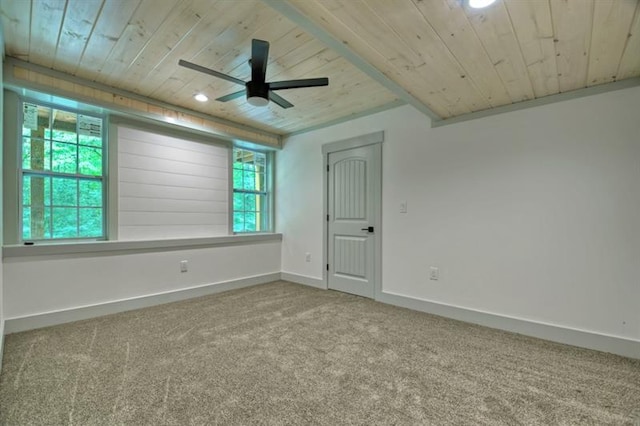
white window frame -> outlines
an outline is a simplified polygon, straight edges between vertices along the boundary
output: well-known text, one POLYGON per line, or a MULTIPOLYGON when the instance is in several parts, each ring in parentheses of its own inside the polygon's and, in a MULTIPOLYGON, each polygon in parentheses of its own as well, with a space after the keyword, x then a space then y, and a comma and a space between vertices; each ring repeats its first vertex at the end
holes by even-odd
MULTIPOLYGON (((107 121, 105 115, 81 109, 73 108, 18 95, 18 120, 16 132, 17 140, 17 159, 16 157, 18 206, 17 213, 17 235, 19 244, 30 242, 50 243, 76 241, 99 241, 108 239, 108 218, 109 214, 108 203, 108 192, 109 186, 108 163, 107 159, 109 151, 107 129, 107 121), (102 159, 102 176, 94 176, 56 172, 52 170, 35 171, 23 168, 22 160, 24 136, 22 132, 24 120, 24 105, 28 103, 48 108, 72 113, 78 116, 83 115, 101 119, 102 159), (23 239, 23 211, 24 207, 23 196, 23 183, 25 175, 49 177, 56 177, 80 180, 100 181, 102 188, 102 235, 98 236, 85 237, 57 238, 53 237, 53 214, 51 218, 51 237, 40 239, 23 239)), ((54 205, 46 207, 53 210, 54 205)), ((80 209, 79 205, 75 208, 80 209)))
POLYGON ((230 226, 231 234, 269 233, 273 232, 274 200, 273 190, 274 166, 274 152, 244 145, 233 145, 230 157, 231 158, 230 171, 231 176, 230 183, 231 200, 230 205, 230 226), (233 177, 233 168, 236 150, 241 150, 248 151, 265 155, 265 191, 255 191, 240 189, 236 189, 233 177), (261 225, 262 229, 259 231, 234 231, 235 215, 236 211, 234 207, 233 198, 236 193, 263 195, 265 200, 265 206, 261 225))

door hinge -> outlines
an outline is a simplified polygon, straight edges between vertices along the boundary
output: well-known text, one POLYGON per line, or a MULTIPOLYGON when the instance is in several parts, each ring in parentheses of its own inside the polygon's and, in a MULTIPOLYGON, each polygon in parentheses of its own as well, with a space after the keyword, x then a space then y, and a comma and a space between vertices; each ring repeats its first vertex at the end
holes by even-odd
POLYGON ((329 172, 330 168, 330 167, 328 164, 326 167, 327 172, 329 172))
POLYGON ((326 265, 326 270, 329 271, 329 264, 326 265))
POLYGON ((330 221, 330 216, 331 215, 327 214, 326 219, 328 221, 330 221))

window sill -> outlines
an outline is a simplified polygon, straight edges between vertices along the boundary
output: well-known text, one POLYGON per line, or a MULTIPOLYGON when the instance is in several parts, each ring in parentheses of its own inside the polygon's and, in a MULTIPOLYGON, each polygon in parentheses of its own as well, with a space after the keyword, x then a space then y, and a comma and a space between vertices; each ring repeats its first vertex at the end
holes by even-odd
POLYGON ((261 233, 213 237, 178 239, 127 241, 97 241, 77 243, 45 243, 30 245, 16 245, 2 246, 2 259, 22 257, 41 256, 104 254, 111 252, 150 252, 219 247, 275 241, 282 241, 282 234, 276 233, 261 233))

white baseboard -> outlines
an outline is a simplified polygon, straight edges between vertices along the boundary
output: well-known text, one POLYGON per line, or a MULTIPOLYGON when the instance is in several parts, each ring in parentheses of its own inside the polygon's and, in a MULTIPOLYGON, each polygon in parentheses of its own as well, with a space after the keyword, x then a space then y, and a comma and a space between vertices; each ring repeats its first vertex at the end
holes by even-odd
POLYGON ((295 283, 301 284, 321 289, 327 289, 325 282, 321 279, 316 278, 303 275, 295 274, 294 273, 282 272, 281 275, 281 279, 295 283))
MULTIPOLYGON (((640 359, 640 341, 569 328, 448 305, 383 291, 376 301, 454 319, 570 345, 611 353, 632 358, 640 359)), ((0 322, 0 359, 1 359, 5 334, 34 329, 107 315, 206 295, 276 281, 280 279, 321 289, 326 289, 325 283, 322 279, 291 273, 283 272, 256 276, 138 297, 93 305, 14 318, 8 318, 0 322)))
POLYGON ((0 374, 2 371, 2 365, 4 342, 4 336, 5 322, 4 320, 0 318, 0 374))
POLYGON ((383 291, 377 301, 384 303, 471 323, 565 344, 586 348, 633 358, 640 359, 640 341, 629 339, 622 337, 602 334, 516 318, 438 303, 383 291))
POLYGON ((203 285, 160 293, 92 305, 14 318, 5 318, 4 333, 8 334, 81 320, 117 313, 147 307, 198 297, 202 296, 276 281, 280 279, 280 273, 272 273, 239 279, 203 285))

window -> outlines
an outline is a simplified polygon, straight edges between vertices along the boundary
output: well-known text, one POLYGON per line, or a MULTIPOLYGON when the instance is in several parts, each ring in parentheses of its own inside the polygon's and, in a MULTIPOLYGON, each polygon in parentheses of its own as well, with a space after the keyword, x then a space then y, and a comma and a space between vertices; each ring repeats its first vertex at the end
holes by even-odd
POLYGON ((20 175, 21 237, 23 241, 89 238, 105 238, 104 189, 105 185, 104 166, 103 119, 98 117, 26 102, 22 102, 22 130, 20 175))
POLYGON ((234 148, 233 153, 233 229, 234 233, 251 232, 270 232, 270 181, 270 154, 242 148, 234 148))

